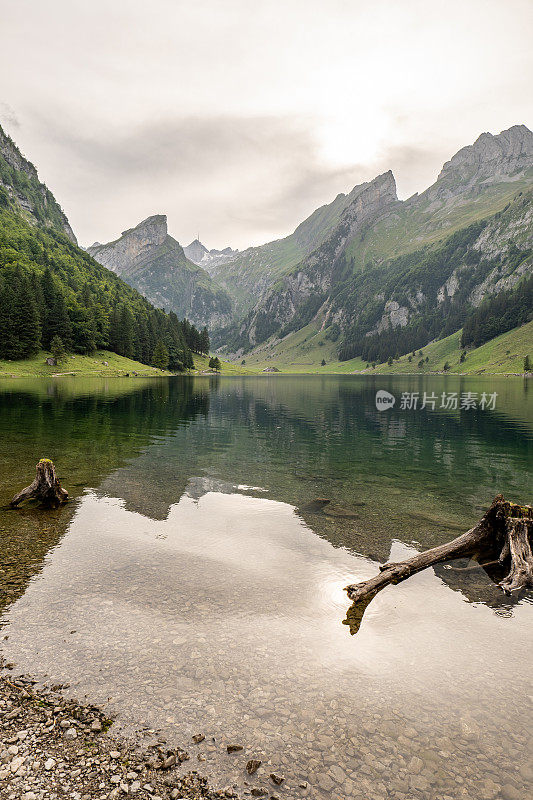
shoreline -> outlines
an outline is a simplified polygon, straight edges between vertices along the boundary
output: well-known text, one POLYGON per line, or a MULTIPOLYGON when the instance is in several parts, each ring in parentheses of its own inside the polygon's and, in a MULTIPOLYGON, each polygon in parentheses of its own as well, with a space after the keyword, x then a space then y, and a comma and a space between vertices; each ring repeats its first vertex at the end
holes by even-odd
POLYGON ((199 377, 203 378, 220 377, 229 378, 290 376, 294 377, 307 376, 320 377, 327 376, 398 377, 443 377, 447 376, 471 378, 488 377, 517 377, 527 379, 533 378, 533 373, 515 372, 495 372, 483 371, 466 373, 454 372, 430 371, 422 373, 418 372, 370 372, 366 371, 342 372, 329 371, 319 372, 300 372, 282 371, 281 369, 276 372, 250 371, 246 373, 223 373, 205 372, 193 370, 185 373, 174 373, 164 372, 143 374, 138 372, 134 374, 123 372, 90 372, 34 373, 30 374, 18 373, 0 374, 0 385, 2 380, 47 378, 51 379, 66 378, 116 378, 141 379, 187 377, 199 377))
POLYGON ((113 800, 131 795, 144 800, 215 800, 240 797, 232 786, 218 791, 211 788, 207 780, 195 770, 195 761, 203 760, 198 741, 187 745, 190 752, 178 747, 170 748, 164 739, 157 736, 157 731, 149 731, 156 743, 147 745, 138 733, 129 738, 113 730, 113 723, 100 708, 68 699, 61 693, 69 685, 59 685, 38 687, 37 682, 25 675, 12 676, 0 655, 0 729, 3 735, 0 750, 0 795, 8 800, 51 800, 65 795, 76 800, 113 800))

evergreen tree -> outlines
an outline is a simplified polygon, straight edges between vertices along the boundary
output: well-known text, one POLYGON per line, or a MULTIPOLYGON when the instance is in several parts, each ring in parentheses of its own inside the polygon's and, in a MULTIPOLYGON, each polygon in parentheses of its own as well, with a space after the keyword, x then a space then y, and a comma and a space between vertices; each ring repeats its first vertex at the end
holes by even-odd
POLYGON ((43 274, 41 283, 45 309, 44 319, 42 321, 42 344, 45 349, 49 350, 52 338, 57 335, 61 338, 68 350, 71 346, 72 328, 66 305, 65 298, 61 290, 56 283, 49 268, 47 268, 43 274))
POLYGON ((207 327, 204 327, 199 335, 198 340, 198 352, 207 355, 209 352, 210 346, 210 342, 207 327))
POLYGON ((134 352, 134 320, 133 315, 129 307, 123 304, 120 311, 120 319, 119 326, 120 332, 121 352, 120 354, 129 358, 133 358, 134 352))
POLYGON ((51 355, 55 358, 58 363, 66 357, 66 351, 64 345, 60 337, 56 335, 52 340, 50 345, 50 349, 51 355))
POLYGON ((529 355, 526 355, 524 359, 524 372, 528 372, 532 371, 529 355))
POLYGON ((162 370, 167 370, 169 363, 169 356, 168 351, 161 339, 157 343, 153 353, 152 360, 152 364, 156 367, 162 370))

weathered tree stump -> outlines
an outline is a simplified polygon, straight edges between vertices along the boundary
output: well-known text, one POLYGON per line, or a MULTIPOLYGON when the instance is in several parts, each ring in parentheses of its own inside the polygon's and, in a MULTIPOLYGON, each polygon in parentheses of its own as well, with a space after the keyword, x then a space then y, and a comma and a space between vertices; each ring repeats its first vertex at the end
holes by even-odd
POLYGON ((402 562, 381 564, 379 574, 364 582, 347 586, 346 591, 353 604, 348 613, 348 622, 353 633, 358 630, 366 607, 379 591, 390 584, 397 584, 426 568, 438 563, 467 556, 476 560, 482 565, 495 560, 509 570, 507 576, 497 584, 508 595, 515 595, 533 586, 533 508, 505 501, 503 495, 498 495, 479 523, 468 531, 449 542, 419 554, 402 562))
POLYGON ((52 461, 48 459, 41 459, 36 466, 36 476, 33 482, 12 498, 10 506, 15 507, 25 500, 34 499, 39 500, 46 508, 56 508, 60 505, 68 500, 68 492, 62 488, 56 474, 54 465, 52 461))

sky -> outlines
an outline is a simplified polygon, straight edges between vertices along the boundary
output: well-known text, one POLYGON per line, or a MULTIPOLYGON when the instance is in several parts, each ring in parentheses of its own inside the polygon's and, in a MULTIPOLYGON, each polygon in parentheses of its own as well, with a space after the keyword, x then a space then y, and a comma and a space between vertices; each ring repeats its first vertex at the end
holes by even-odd
POLYGON ((151 214, 167 213, 170 233, 184 245, 199 235, 208 248, 245 247, 288 235, 313 210, 356 185, 392 168, 401 199, 433 183, 445 161, 484 131, 496 133, 517 123, 533 128, 533 5, 530 0, 161 0, 0 0, 0 123, 29 158, 64 209, 81 244, 109 241, 151 214))

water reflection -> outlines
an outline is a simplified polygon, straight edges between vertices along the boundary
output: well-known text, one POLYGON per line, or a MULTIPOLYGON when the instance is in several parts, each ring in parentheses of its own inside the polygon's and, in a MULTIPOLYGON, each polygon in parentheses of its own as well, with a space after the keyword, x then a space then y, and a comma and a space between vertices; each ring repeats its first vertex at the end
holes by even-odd
POLYGON ((57 682, 70 682, 74 694, 104 703, 125 724, 153 726, 183 745, 196 732, 207 734, 205 769, 225 783, 268 785, 268 772, 281 771, 287 779, 279 794, 290 796, 374 798, 494 798, 525 793, 530 775, 526 751, 533 707, 528 698, 532 606, 525 601, 512 608, 483 571, 464 561, 435 567, 381 593, 369 607, 357 638, 341 623, 349 607, 342 586, 374 575, 378 561, 397 560, 451 538, 470 526, 497 492, 526 501, 532 437, 522 382, 502 382, 499 410, 481 415, 379 413, 374 406, 375 381, 346 378, 248 379, 208 381, 200 379, 78 386, 67 384, 51 392, 39 385, 0 394, 1 495, 5 502, 41 455, 54 458, 63 482, 79 499, 52 518, 30 508, 20 514, 1 512, 3 566, 23 576, 8 601, 18 600, 4 614, 4 654, 22 669, 57 682), (267 764, 250 781, 243 769, 248 757, 258 757, 267 764), (228 758, 224 744, 238 740, 246 748, 242 757, 228 758))

